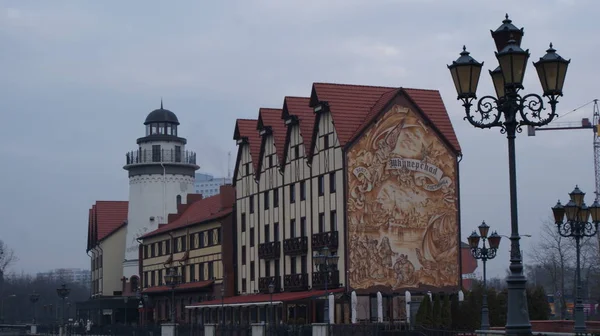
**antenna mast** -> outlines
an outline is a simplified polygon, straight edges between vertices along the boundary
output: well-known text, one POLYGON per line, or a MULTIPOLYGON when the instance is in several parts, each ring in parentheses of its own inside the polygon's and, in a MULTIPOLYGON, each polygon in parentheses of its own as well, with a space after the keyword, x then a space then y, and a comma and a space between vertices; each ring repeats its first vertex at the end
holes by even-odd
POLYGON ((227 171, 227 178, 230 179, 231 177, 231 168, 230 170, 231 164, 231 152, 228 152, 228 156, 227 171))

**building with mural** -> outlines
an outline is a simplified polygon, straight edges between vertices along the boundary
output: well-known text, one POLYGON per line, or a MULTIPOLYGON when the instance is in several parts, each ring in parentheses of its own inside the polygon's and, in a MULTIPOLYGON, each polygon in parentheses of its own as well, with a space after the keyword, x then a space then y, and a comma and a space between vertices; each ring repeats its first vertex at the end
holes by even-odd
POLYGON ((357 293, 357 314, 359 320, 372 320, 377 314, 377 292, 382 294, 384 320, 402 320, 406 290, 417 295, 428 292, 457 292, 461 287, 458 166, 461 150, 439 92, 434 90, 314 83, 309 97, 285 97, 282 107, 259 109, 257 119, 237 119, 233 135, 238 147, 233 183, 236 189, 236 296, 190 305, 190 309, 209 309, 218 305, 226 307, 225 317, 235 322, 264 322, 266 302, 276 302, 276 320, 292 322, 322 322, 325 318, 325 293, 335 293, 335 303, 328 320, 337 324, 350 322, 350 293, 357 293), (315 267, 315 256, 329 253, 338 258, 332 268, 315 267))

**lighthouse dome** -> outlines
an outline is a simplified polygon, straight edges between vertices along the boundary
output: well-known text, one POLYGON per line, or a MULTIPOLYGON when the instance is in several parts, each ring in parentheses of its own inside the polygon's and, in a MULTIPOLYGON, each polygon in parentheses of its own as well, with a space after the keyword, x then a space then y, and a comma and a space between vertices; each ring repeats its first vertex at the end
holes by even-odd
POLYGON ((161 108, 152 111, 148 115, 145 120, 144 125, 156 123, 167 123, 179 125, 178 117, 171 111, 163 108, 161 103, 161 108))

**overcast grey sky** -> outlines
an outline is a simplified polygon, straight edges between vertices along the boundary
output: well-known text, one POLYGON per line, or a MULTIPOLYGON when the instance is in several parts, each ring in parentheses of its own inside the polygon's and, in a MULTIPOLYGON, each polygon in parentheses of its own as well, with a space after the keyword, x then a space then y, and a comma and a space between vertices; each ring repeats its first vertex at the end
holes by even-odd
MULTIPOLYGON (((597 18, 600 2, 591 0, 530 0, 526 1, 434 0, 313 0, 163 1, 3 0, 0 5, 0 113, 4 127, 0 135, 0 238, 15 249, 21 261, 12 270, 34 272, 59 267, 89 267, 89 257, 85 254, 88 210, 95 200, 127 200, 128 189, 127 173, 122 169, 125 152, 136 147, 135 140, 145 132, 142 124, 148 112, 158 107, 161 99, 181 120, 180 134, 188 138, 188 148, 197 151, 202 173, 227 174, 227 151, 235 158, 236 148, 232 137, 235 118, 256 118, 259 107, 281 107, 285 95, 308 96, 314 81, 440 89, 465 155, 460 167, 463 238, 483 220, 502 234, 509 234, 509 210, 506 138, 496 130, 478 130, 462 120, 465 111, 455 98, 455 91, 446 64, 457 58, 464 43, 478 61, 485 61, 485 70, 495 68, 494 47, 489 30, 498 28, 507 11, 518 27, 526 27, 522 47, 530 49, 534 61, 544 54, 550 41, 562 56, 572 59, 559 111, 568 111, 599 97, 597 57, 600 53, 597 18)), ((535 236, 557 198, 565 199, 576 183, 591 196, 594 190, 592 134, 590 130, 562 132, 540 132, 535 138, 521 134, 517 141, 519 198, 521 231, 535 236)), ((493 274, 501 274, 508 264, 508 242, 503 242, 500 256, 488 264, 493 274)), ((532 65, 525 78, 527 91, 540 93, 540 87, 532 65)), ((592 115, 591 105, 564 118, 575 121, 592 115)), ((479 96, 493 91, 487 72, 482 75, 479 96)))

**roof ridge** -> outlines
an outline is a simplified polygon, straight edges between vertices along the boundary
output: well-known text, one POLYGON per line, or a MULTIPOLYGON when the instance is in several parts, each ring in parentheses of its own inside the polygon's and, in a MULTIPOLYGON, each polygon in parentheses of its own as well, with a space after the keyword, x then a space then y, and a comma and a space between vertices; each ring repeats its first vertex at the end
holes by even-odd
POLYGON ((402 87, 385 86, 371 85, 355 84, 341 83, 337 83, 329 82, 331 83, 323 82, 314 82, 313 84, 335 85, 342 86, 362 87, 367 88, 373 88, 392 89, 397 89, 402 87))
POLYGON ((235 120, 238 121, 257 121, 257 119, 251 119, 243 118, 239 118, 235 120))
POLYGON ((421 91, 436 92, 440 92, 439 90, 435 89, 429 89, 415 88, 411 88, 401 87, 401 89, 408 90, 421 91))
POLYGON ((284 99, 290 98, 297 99, 306 99, 310 100, 310 97, 306 97, 294 96, 285 96, 284 99))

